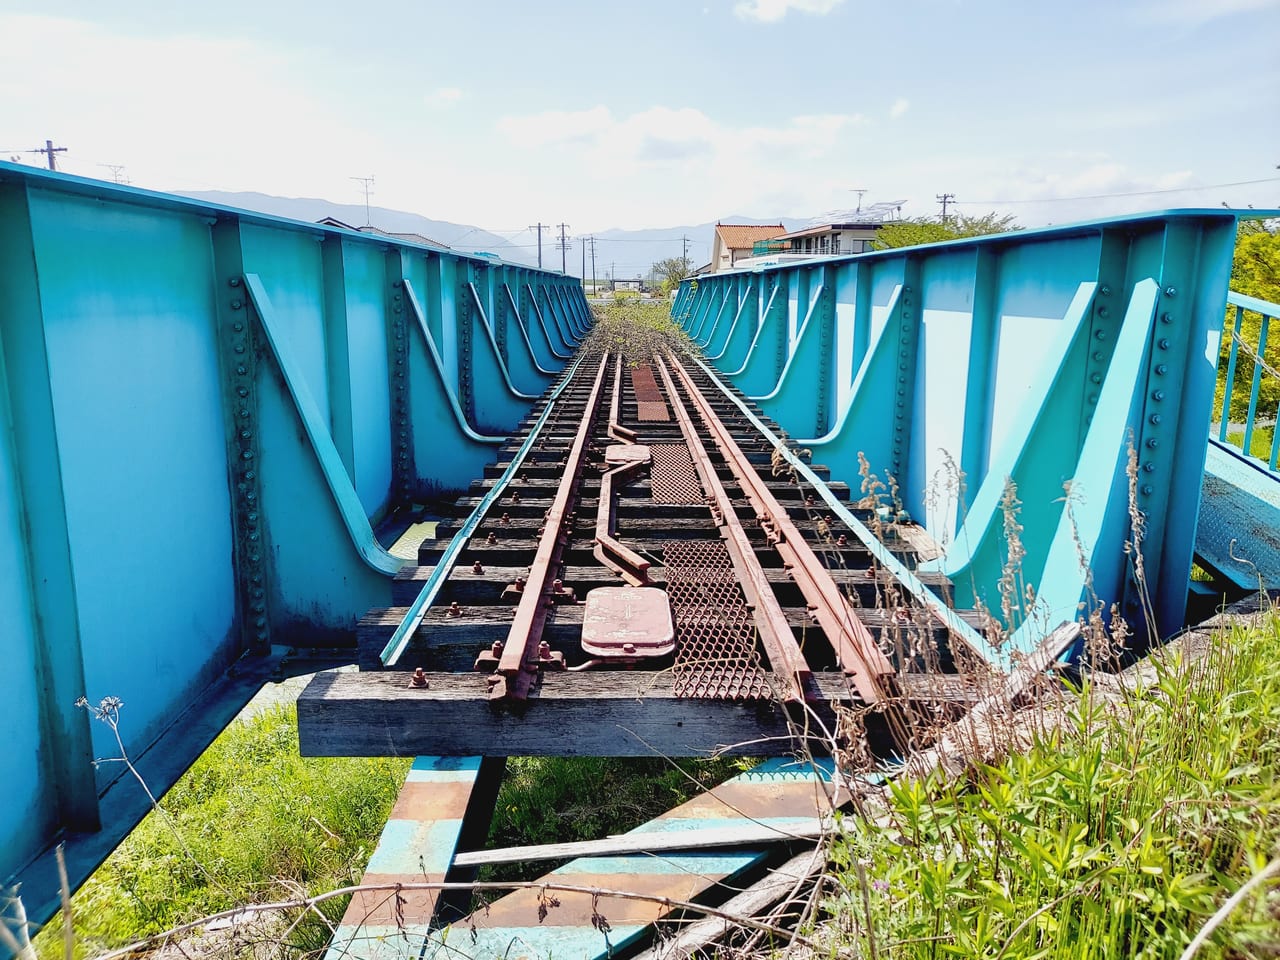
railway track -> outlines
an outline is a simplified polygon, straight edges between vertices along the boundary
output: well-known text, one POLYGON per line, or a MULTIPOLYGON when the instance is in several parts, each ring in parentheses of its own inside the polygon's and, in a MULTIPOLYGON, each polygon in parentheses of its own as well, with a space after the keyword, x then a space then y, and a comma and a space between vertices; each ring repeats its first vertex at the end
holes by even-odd
POLYGON ((452 755, 695 753, 723 751, 777 755, 784 739, 811 738, 810 749, 830 748, 840 708, 859 708, 873 751, 898 748, 915 710, 936 717, 975 698, 973 678, 956 668, 981 658, 961 655, 982 624, 976 613, 947 608, 944 580, 914 574, 924 531, 893 517, 888 506, 832 481, 746 400, 728 390, 676 342, 614 335, 591 337, 561 379, 537 404, 482 478, 476 479, 393 584, 393 606, 369 611, 357 629, 363 670, 383 670, 376 689, 347 690, 341 677, 310 705, 328 720, 303 724, 313 753, 389 752, 452 755))

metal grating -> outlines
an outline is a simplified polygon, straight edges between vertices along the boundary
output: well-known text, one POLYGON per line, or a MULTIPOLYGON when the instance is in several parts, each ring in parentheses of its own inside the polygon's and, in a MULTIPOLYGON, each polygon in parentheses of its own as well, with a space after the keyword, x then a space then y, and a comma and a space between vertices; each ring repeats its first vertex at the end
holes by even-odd
POLYGON ((632 387, 637 406, 637 421, 670 421, 670 415, 650 365, 643 364, 632 368, 630 372, 632 387))
POLYGON ((663 548, 667 581, 667 592, 673 615, 676 647, 673 668, 673 691, 678 698, 742 701, 772 698, 772 692, 757 649, 754 621, 738 582, 726 547, 722 541, 683 541, 665 541, 663 548))
POLYGON ((654 503, 665 504, 686 504, 703 503, 706 498, 687 447, 682 444, 656 444, 650 446, 651 464, 650 472, 651 486, 651 496, 654 503))

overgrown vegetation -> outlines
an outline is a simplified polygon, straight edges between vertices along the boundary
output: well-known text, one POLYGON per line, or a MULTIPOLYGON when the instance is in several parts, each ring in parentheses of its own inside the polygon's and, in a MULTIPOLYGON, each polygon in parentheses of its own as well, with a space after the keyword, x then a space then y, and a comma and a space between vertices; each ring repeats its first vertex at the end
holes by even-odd
POLYGON ((637 299, 611 301, 591 306, 596 321, 588 338, 588 349, 604 351, 621 351, 634 358, 669 349, 682 349, 689 344, 688 336, 671 315, 671 303, 665 300, 648 301, 637 299))
MULTIPOLYGON (((296 710, 280 706, 229 726, 160 801, 163 814, 150 813, 72 898, 77 957, 87 957, 190 920, 240 904, 305 893, 311 894, 358 882, 407 772, 409 761, 402 759, 303 759, 298 753, 296 710)), ((34 941, 41 960, 62 957, 61 915, 55 917, 34 941)), ((329 933, 322 927, 319 945, 306 936, 316 930, 300 927, 298 947, 322 946, 329 933)), ((340 914, 343 903, 333 903, 334 916, 340 914)))
MULTIPOLYGON (((1280 617, 1273 610, 1256 628, 1223 631, 1201 657, 1157 656, 1147 689, 1088 685, 1056 715, 1042 712, 1030 730, 1031 746, 993 765, 976 765, 961 779, 903 780, 892 787, 888 816, 868 821, 850 816, 833 849, 837 892, 828 903, 836 917, 841 955, 899 958, 975 957, 1178 957, 1224 901, 1280 854, 1280 617)), ((1203 957, 1272 957, 1280 955, 1280 897, 1263 886, 1232 913, 1198 953, 1203 957)))
POLYGON ((1005 232, 1021 229, 1013 215, 1001 215, 994 213, 982 215, 968 215, 960 213, 946 217, 934 216, 911 218, 886 223, 877 230, 872 248, 878 250, 888 249, 1005 232))
MULTIPOLYGON (((1233 291, 1271 303, 1280 303, 1280 221, 1245 220, 1238 227, 1230 284, 1233 291)), ((1261 315, 1247 310, 1242 317, 1240 337, 1244 344, 1239 350, 1233 383, 1229 415, 1230 422, 1243 422, 1247 414, 1255 364, 1247 348, 1256 350, 1260 340, 1261 315)), ((1236 314, 1235 307, 1228 305, 1221 344, 1217 390, 1215 398, 1215 417, 1220 408, 1225 390, 1228 362, 1236 314)), ((1263 422, 1274 419, 1280 403, 1280 377, 1264 372, 1261 378, 1257 416, 1263 422)), ((1271 370, 1280 370, 1280 337, 1272 330, 1262 356, 1271 370)), ((1252 453, 1256 456, 1269 457, 1271 432, 1268 428, 1263 436, 1255 434, 1252 453)), ((1242 443, 1243 431, 1235 431, 1234 443, 1242 443)))

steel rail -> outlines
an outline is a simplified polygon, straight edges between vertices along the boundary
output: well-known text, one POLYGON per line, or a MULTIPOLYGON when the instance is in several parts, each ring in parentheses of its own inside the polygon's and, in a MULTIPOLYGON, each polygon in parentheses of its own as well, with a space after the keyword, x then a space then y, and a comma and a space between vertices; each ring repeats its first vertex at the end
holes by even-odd
POLYGON ((660 357, 654 357, 667 391, 668 401, 688 446, 696 469, 709 498, 714 520, 720 528, 741 586, 752 609, 762 645, 773 670, 786 678, 788 691, 783 699, 789 703, 811 699, 812 672, 801 651, 783 611, 754 552, 746 532, 733 509, 731 500, 718 476, 705 447, 665 365, 660 357))
POLYGON ((471 537, 489 510, 498 500, 515 477, 551 415, 561 395, 575 377, 582 360, 580 356, 570 365, 562 379, 553 389, 542 411, 504 471, 473 510, 444 551, 431 574, 380 654, 380 659, 384 666, 394 666, 450 576, 459 556, 466 548, 471 537))
POLYGON ((615 373, 612 387, 609 420, 607 433, 610 437, 628 443, 636 442, 637 434, 631 429, 621 426, 620 422, 622 371, 622 355, 618 354, 615 365, 615 373))
POLYGON ((674 368, 713 439, 719 447, 772 544, 782 558, 784 566, 801 591, 812 614, 833 647, 842 668, 865 703, 878 704, 887 699, 893 671, 892 664, 879 648, 870 632, 855 615, 840 588, 758 474, 674 354, 669 354, 674 368))
POLYGON ((598 503, 593 554, 600 563, 617 573, 632 586, 644 586, 650 583, 647 574, 651 563, 615 537, 612 529, 614 516, 614 482, 639 471, 646 461, 638 460, 622 463, 602 475, 598 503))
POLYGON ((987 663, 998 663, 1000 658, 983 637, 946 604, 883 544, 830 489, 812 469, 791 451, 781 439, 747 407, 745 403, 720 381, 713 370, 701 360, 694 356, 693 360, 722 393, 762 435, 770 441, 789 465, 815 489, 835 516, 851 530, 854 535, 871 554, 877 564, 899 583, 939 621, 943 624, 951 635, 959 639, 987 663))
POLYGON ((575 497, 597 413, 609 356, 606 352, 601 358, 584 415, 567 458, 565 472, 544 522, 544 526, 514 618, 499 659, 495 681, 490 691, 490 700, 526 699, 541 661, 539 647, 548 609, 555 601, 548 591, 549 572, 558 561, 568 537, 564 528, 570 505, 575 497))

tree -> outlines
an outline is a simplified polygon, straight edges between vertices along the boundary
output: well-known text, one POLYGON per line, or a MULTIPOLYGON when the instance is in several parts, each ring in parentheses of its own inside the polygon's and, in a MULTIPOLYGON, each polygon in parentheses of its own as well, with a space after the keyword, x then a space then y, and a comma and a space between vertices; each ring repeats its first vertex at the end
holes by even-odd
POLYGON ((666 296, 679 284, 681 280, 692 273, 692 262, 684 257, 674 257, 661 260, 653 264, 651 271, 661 293, 666 296))
MULTIPOLYGON (((1280 303, 1280 221, 1242 220, 1238 228, 1230 281, 1230 290, 1270 303, 1280 303)), ((1247 415, 1255 363, 1250 351, 1256 351, 1260 339, 1261 315, 1252 311, 1244 311, 1239 336, 1243 345, 1239 348, 1232 388, 1229 422, 1242 423, 1247 415)), ((1226 313, 1219 363, 1215 418, 1220 410, 1225 389, 1228 360, 1236 318, 1236 307, 1228 305, 1226 313)), ((1274 417, 1280 402, 1280 381, 1264 369, 1261 379, 1256 417, 1264 423, 1274 417)), ((1273 370, 1280 369, 1280 333, 1273 324, 1269 330, 1265 356, 1266 365, 1273 370)), ((1253 454, 1269 457, 1270 432, 1264 429, 1255 434, 1253 454)))
POLYGON ((873 249, 888 249, 1005 232, 1021 229, 1015 222, 1014 215, 1000 215, 993 212, 981 216, 958 214, 943 219, 937 216, 929 217, 909 218, 884 224, 878 230, 872 245, 873 249))

